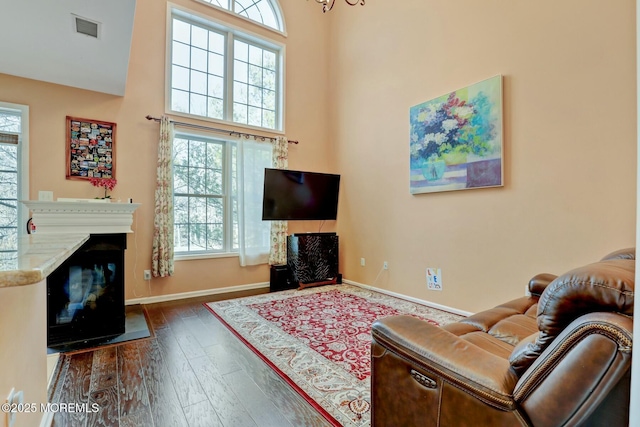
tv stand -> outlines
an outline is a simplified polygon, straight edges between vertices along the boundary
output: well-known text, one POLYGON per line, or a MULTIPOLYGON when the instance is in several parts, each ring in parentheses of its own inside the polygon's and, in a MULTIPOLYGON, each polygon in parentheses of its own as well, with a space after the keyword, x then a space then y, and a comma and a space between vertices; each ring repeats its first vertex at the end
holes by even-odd
POLYGON ((287 264, 290 270, 293 283, 298 284, 301 289, 308 287, 334 283, 339 283, 340 279, 338 270, 339 262, 339 243, 338 236, 334 233, 296 233, 287 237, 287 264))

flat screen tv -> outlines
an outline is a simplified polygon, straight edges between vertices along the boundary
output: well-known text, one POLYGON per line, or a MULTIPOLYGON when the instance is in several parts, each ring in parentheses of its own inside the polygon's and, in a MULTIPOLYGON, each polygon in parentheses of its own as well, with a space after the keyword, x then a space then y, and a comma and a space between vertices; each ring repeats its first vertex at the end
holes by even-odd
POLYGON ((340 175, 290 170, 267 169, 265 171, 263 207, 262 220, 336 220, 337 214, 340 175))

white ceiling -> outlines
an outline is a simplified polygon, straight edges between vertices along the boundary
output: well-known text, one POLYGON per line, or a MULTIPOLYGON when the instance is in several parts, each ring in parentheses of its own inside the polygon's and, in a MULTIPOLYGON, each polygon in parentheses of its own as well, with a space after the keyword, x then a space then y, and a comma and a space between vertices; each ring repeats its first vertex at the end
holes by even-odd
POLYGON ((7 74, 64 85, 122 96, 125 92, 136 0, 0 0, 0 73, 7 74), (76 33, 73 14, 100 24, 99 39, 76 33))

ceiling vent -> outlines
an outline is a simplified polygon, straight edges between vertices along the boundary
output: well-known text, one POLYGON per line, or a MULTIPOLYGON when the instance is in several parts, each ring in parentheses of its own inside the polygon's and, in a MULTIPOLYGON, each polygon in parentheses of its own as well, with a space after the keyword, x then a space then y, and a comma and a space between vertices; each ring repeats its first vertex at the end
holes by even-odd
POLYGON ((74 28, 77 33, 83 34, 91 37, 98 38, 100 24, 75 15, 73 15, 74 23, 74 28))

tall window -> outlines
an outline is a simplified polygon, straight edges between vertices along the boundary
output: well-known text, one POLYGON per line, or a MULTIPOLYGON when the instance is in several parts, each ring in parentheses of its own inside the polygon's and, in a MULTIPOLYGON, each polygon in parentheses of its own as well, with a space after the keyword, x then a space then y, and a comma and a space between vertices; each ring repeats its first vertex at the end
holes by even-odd
POLYGON ((265 39, 261 39, 187 13, 174 8, 172 12, 171 27, 170 63, 169 90, 169 108, 172 112, 273 130, 282 130, 282 109, 281 81, 282 47, 265 39))
POLYGON ((19 202, 19 200, 28 198, 28 148, 26 135, 28 127, 28 107, 10 104, 0 103, 0 267, 9 268, 15 268, 15 262, 18 249, 18 237, 23 234, 26 227, 26 211, 19 202))
POLYGON ((175 134, 173 151, 174 179, 174 227, 175 253, 200 253, 233 252, 238 250, 237 178, 236 159, 236 148, 234 143, 199 137, 175 134))
POLYGON ((270 247, 270 223, 261 221, 264 172, 265 167, 271 167, 272 147, 267 143, 244 142, 240 143, 199 136, 176 133, 173 146, 174 204, 174 233, 175 253, 179 256, 191 255, 198 256, 215 254, 248 253, 270 247))

